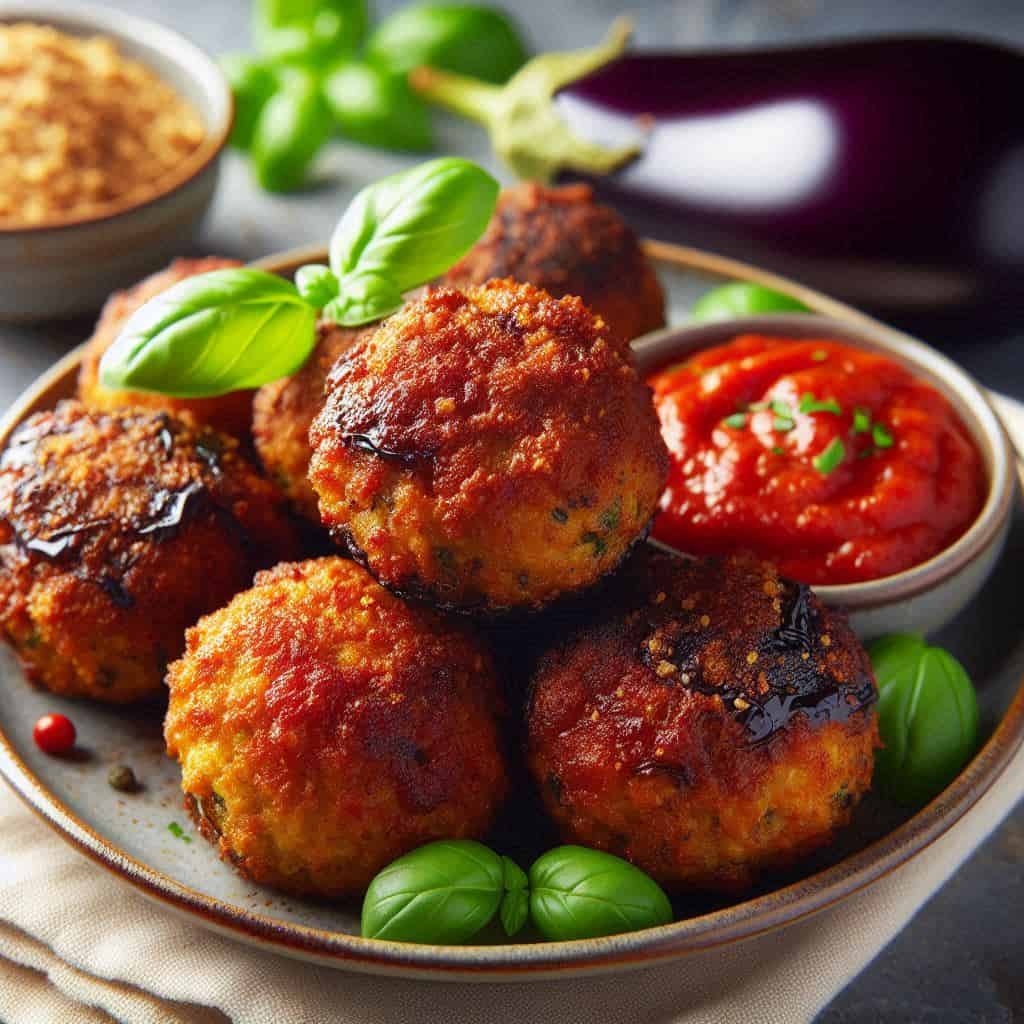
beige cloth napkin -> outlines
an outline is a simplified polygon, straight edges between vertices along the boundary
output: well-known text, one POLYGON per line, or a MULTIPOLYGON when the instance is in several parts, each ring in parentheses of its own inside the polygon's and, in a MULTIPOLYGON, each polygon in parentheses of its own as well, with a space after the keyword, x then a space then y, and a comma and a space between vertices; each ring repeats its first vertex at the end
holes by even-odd
MULTIPOLYGON (((1024 748, 999 781, 954 828, 918 856, 870 888, 832 907, 771 934, 633 974, 528 983, 435 983, 382 978, 311 966, 255 950, 203 929, 147 901, 75 851, 32 815, 6 787, 0 786, 0 1019, 11 1024, 110 1021, 203 1024, 225 1020, 281 1024, 337 1021, 458 1024, 546 1021, 586 1024, 626 1021, 737 1024, 808 1021, 901 930, 903 926, 1024 796, 1024 748)), ((1000 410, 1018 438, 1024 439, 1024 407, 1001 400, 1000 410)))

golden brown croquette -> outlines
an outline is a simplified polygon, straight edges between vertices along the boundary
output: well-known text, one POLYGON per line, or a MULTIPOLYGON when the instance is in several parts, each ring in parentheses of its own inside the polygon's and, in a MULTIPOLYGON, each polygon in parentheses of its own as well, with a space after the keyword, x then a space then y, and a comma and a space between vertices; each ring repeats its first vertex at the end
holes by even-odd
POLYGON ((304 366, 295 374, 264 386, 256 392, 253 402, 253 437, 256 449, 265 470, 290 498, 296 510, 307 519, 319 523, 317 498, 308 479, 310 455, 309 431, 312 421, 323 405, 326 379, 336 360, 362 337, 377 328, 345 329, 323 319, 318 326, 316 348, 304 366))
POLYGON ((443 286, 410 303, 340 359, 328 381, 326 403, 312 425, 310 475, 324 524, 389 588, 459 610, 538 607, 563 594, 583 589, 614 569, 649 524, 665 479, 668 461, 648 389, 607 336, 606 327, 576 298, 555 299, 532 286, 499 280, 463 293, 443 286))
POLYGON ((0 460, 0 627, 36 683, 54 692, 112 702, 132 701, 160 690, 167 662, 182 652, 186 627, 248 585, 257 569, 298 553, 296 534, 285 513, 285 501, 237 451, 237 441, 165 414, 135 409, 109 413, 88 412, 78 402, 64 402, 53 411, 36 414, 18 429, 0 460))
POLYGON ((621 583, 620 606, 545 657, 536 675, 528 710, 529 765, 544 802, 566 839, 626 857, 668 887, 735 891, 749 885, 763 868, 784 866, 829 841, 870 785, 878 733, 873 706, 877 693, 868 658, 841 614, 825 609, 806 586, 781 579, 771 565, 749 558, 687 562, 670 556, 638 554, 621 583))
POLYGON ((576 295, 607 324, 614 337, 624 345, 637 336, 665 325, 665 300, 660 284, 634 233, 616 211, 595 201, 590 185, 577 184, 548 188, 534 182, 525 182, 502 191, 489 227, 470 252, 447 273, 444 282, 458 288, 507 277, 542 288, 554 297, 576 295))
POLYGON ((210 271, 241 266, 240 261, 216 257, 176 259, 169 267, 152 275, 127 290, 115 293, 109 298, 83 354, 78 383, 78 397, 88 408, 106 411, 129 407, 152 409, 177 414, 188 411, 198 422, 243 439, 248 437, 252 414, 252 391, 238 391, 211 398, 181 399, 155 393, 110 389, 99 382, 99 366, 102 356, 113 343, 129 317, 146 302, 183 280, 210 271))
POLYGON ((434 839, 483 836, 506 789, 506 765, 498 733, 498 691, 490 657, 475 636, 424 609, 409 607, 378 585, 362 568, 338 556, 279 566, 258 576, 255 585, 189 630, 187 652, 169 671, 170 700, 165 729, 169 753, 180 761, 186 804, 203 832, 246 877, 294 893, 332 898, 358 892, 391 860, 434 839))

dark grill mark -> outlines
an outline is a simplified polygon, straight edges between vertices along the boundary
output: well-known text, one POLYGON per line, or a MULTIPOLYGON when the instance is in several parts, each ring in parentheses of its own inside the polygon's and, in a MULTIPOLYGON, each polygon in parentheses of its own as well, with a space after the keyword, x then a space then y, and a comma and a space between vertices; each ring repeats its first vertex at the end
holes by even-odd
POLYGON ((420 462, 432 460, 434 452, 418 450, 402 451, 385 447, 369 434, 361 433, 348 433, 343 435, 342 442, 348 448, 367 454, 373 455, 383 460, 394 462, 407 466, 413 466, 420 462))

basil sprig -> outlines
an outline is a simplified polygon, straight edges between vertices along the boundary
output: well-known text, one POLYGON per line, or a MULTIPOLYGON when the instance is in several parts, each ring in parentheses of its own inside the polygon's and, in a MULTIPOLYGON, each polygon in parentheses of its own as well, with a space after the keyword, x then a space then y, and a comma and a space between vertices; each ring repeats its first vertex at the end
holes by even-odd
POLYGON ((440 158, 367 186, 355 197, 335 230, 330 247, 330 266, 314 265, 299 268, 294 284, 269 273, 244 268, 219 270, 186 279, 146 303, 130 317, 100 363, 100 380, 106 387, 156 392, 182 398, 207 397, 260 386, 298 371, 308 358, 316 343, 315 325, 318 310, 341 326, 358 326, 381 319, 401 306, 402 293, 443 273, 469 249, 485 230, 495 207, 499 185, 478 165, 460 158, 440 158))
POLYGON ((876 776, 882 789, 897 802, 911 806, 921 805, 935 796, 951 782, 974 753, 978 737, 978 708, 975 690, 965 668, 946 650, 929 645, 916 634, 894 634, 875 641, 868 649, 879 688, 878 718, 883 747, 876 755, 876 776))
POLYGON ((469 941, 498 915, 507 936, 514 936, 530 919, 544 938, 560 941, 596 937, 669 923, 673 915, 667 896, 651 878, 622 859, 606 853, 577 846, 560 846, 538 857, 527 876, 515 862, 472 840, 455 840, 429 843, 396 860, 373 879, 366 893, 362 911, 362 936, 417 943, 457 944, 469 941))

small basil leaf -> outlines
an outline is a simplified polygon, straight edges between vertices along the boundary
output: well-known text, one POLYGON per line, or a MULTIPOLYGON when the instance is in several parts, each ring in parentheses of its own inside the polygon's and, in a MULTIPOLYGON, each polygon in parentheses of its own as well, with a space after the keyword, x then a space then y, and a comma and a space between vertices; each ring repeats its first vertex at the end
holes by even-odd
POLYGON ((213 271, 184 280, 152 299, 131 316, 100 362, 100 378, 105 387, 158 392, 178 397, 206 397, 259 386, 294 372, 304 363, 315 344, 316 311, 299 297, 294 285, 270 273, 240 268, 213 271))
POLYGON ((405 77, 368 62, 344 61, 333 67, 324 80, 324 94, 342 137, 365 145, 402 151, 419 151, 432 149, 433 137, 429 111, 424 101, 411 89, 405 77))
POLYGON ((524 889, 515 889, 506 893, 501 903, 499 914, 503 928, 507 936, 511 937, 518 933, 525 924, 529 915, 529 893, 524 889))
POLYGON ((295 285, 301 297, 314 308, 321 309, 339 295, 339 283, 332 271, 325 265, 311 264, 300 267, 295 274, 295 285))
POLYGON ((560 941, 597 937, 661 925, 672 921, 672 911, 667 896, 654 880, 624 860, 606 853, 577 846, 562 846, 547 852, 535 861, 529 872, 531 917, 540 932, 549 940, 560 941))
POLYGON ((408 942, 454 944, 467 942, 495 916, 504 893, 502 858, 482 844, 469 840, 450 840, 427 844, 396 860, 373 879, 365 895, 362 911, 361 932, 364 937, 408 942))
POLYGON ((372 58, 405 73, 423 64, 495 83, 504 83, 526 60, 526 50, 517 28, 503 12, 486 6, 423 3, 403 7, 381 22, 368 42, 367 51, 372 58))
POLYGON ((444 272, 476 242, 490 221, 498 195, 499 184, 479 166, 461 158, 439 158, 387 178, 362 190, 352 201, 336 229, 330 243, 330 267, 339 278, 356 270, 386 277, 400 291, 408 290, 444 272))
POLYGON ((376 274, 356 272, 343 277, 338 281, 339 295, 323 309, 326 316, 340 326, 353 327, 376 321, 398 309, 403 303, 402 292, 387 278, 376 274))
POLYGON ((506 856, 502 856, 502 860, 504 869, 504 888, 510 892, 528 888, 528 879, 526 873, 512 860, 506 856))
POLYGON ((879 688, 878 716, 883 748, 876 754, 876 777, 882 789, 897 802, 912 806, 923 804, 943 790, 959 772, 977 747, 978 713, 975 690, 963 666, 944 649, 929 646, 917 635, 893 635, 874 642, 869 651, 879 688))
POLYGON ((808 312, 808 308, 798 300, 787 295, 760 285, 744 282, 732 282, 713 289, 702 296, 691 310, 691 319, 697 321, 712 321, 737 318, 767 313, 786 312, 808 312))
POLYGON ((276 59, 316 65, 356 50, 365 36, 369 20, 367 0, 259 0, 254 6, 252 35, 260 52, 276 59))
POLYGON ((265 104, 256 123, 252 140, 252 159, 258 183, 268 191, 285 192, 297 189, 305 184, 311 163, 331 133, 331 118, 315 76, 305 71, 290 69, 282 77, 283 85, 265 104))
POLYGON ((218 61, 232 89, 235 107, 235 117, 230 140, 232 145, 243 150, 250 149, 261 112, 266 104, 279 87, 279 79, 270 65, 246 54, 230 53, 221 56, 218 61))

